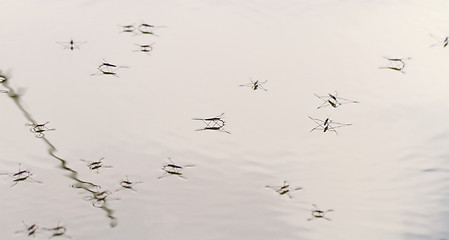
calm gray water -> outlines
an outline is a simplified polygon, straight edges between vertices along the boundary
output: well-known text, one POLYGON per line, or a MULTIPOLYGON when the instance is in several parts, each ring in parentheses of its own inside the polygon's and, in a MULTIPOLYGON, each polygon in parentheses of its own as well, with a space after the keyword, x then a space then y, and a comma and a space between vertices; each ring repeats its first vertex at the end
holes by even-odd
POLYGON ((0 239, 65 239, 251 239, 436 240, 449 239, 449 79, 449 47, 443 47, 445 37, 449 35, 449 1, 339 1, 335 0, 231 1, 194 0, 190 1, 6 1, 0 2, 0 68, 7 79, 0 87, 10 93, 0 93, 0 239), (209 118, 222 114, 226 132, 210 130, 200 131, 207 124, 192 118, 209 118), (319 108, 325 101, 313 95, 325 96, 337 92, 340 97, 359 102, 319 108), (124 24, 138 27, 144 23, 155 25, 154 35, 122 32, 124 24), (183 178, 165 173, 162 167, 170 163, 169 158, 178 166, 195 165, 181 170, 183 178), (98 74, 97 67, 104 62, 126 67, 113 70, 117 77, 98 74), (45 137, 37 138, 26 123, 46 123, 52 131, 44 132, 45 137), (308 117, 333 120, 328 131, 309 131, 318 125, 308 117), (386 58, 406 58, 403 72, 381 67, 395 67, 386 58), (282 186, 285 180, 290 185, 288 193, 281 195, 268 186, 282 186), (20 162, 20 170, 29 170, 33 175, 17 183, 20 162), (265 83, 257 90, 243 85, 251 82, 250 78, 265 83), (313 217, 314 204, 323 211, 333 209, 320 218, 313 217), (92 170, 87 165, 102 158, 102 167, 92 170), (138 50, 144 44, 152 44, 153 50, 148 54, 138 50), (120 187, 123 180, 134 182, 131 190, 120 187), (26 229, 34 224, 40 227, 30 237, 26 229), (349 123, 353 125, 332 129, 338 123, 349 123), (66 48, 72 38, 76 49, 66 48))

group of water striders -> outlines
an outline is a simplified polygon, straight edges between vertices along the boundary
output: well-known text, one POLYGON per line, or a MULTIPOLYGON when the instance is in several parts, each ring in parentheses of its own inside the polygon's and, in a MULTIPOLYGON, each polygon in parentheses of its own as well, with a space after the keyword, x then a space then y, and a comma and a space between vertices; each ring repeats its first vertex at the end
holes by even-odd
MULTIPOLYGON (((50 238, 55 237, 71 237, 66 234, 67 228, 59 223, 54 227, 40 227, 36 224, 28 225, 24 222, 25 229, 17 231, 19 233, 25 232, 27 236, 35 236, 37 232, 42 230, 51 233, 50 238)), ((357 101, 341 97, 336 92, 325 95, 313 94, 323 102, 316 109, 329 108, 337 108, 346 104, 355 104, 359 102, 357 101)), ((214 117, 193 118, 194 121, 200 121, 206 125, 201 128, 195 131, 217 131, 229 134, 232 134, 225 129, 224 113, 214 117)), ((20 162, 18 169, 12 172, 1 172, 0 175, 8 176, 12 178, 11 188, 24 181, 42 183, 42 181, 35 179, 32 172, 28 169, 23 169, 20 162)), ((315 118, 308 116, 317 125, 309 131, 315 131, 339 133, 335 129, 351 125, 353 124, 336 122, 329 118, 321 119, 315 118)), ((111 199, 112 192, 108 190, 103 190, 96 184, 96 190, 87 190, 92 194, 82 198, 92 203, 92 205, 99 208, 104 207, 106 201, 111 199)), ((168 162, 164 163, 162 167, 163 174, 156 179, 161 179, 170 176, 175 176, 184 179, 188 179, 182 174, 185 168, 193 167, 196 165, 183 165, 174 163, 172 159, 168 157, 168 162)), ((136 25, 128 25, 120 26, 121 32, 156 36, 154 29, 164 26, 157 26, 144 23, 136 25)), ((406 74, 404 70, 406 62, 412 58, 395 58, 383 57, 388 61, 388 65, 380 67, 382 69, 388 69, 406 74)), ((38 123, 33 122, 25 124, 36 137, 45 139, 44 133, 56 130, 47 126, 50 122, 38 123)), ((91 75, 109 75, 117 77, 117 70, 121 68, 128 68, 125 66, 121 66, 104 61, 97 67, 98 72, 91 75)), ((300 187, 293 187, 285 180, 282 185, 278 186, 274 185, 266 185, 265 187, 274 190, 277 194, 292 197, 291 193, 303 189, 300 187)), ((88 169, 99 174, 100 169, 113 168, 103 163, 104 158, 100 158, 99 160, 91 161, 80 159, 80 161, 85 162, 88 169)), ((123 190, 137 191, 133 187, 143 181, 131 181, 126 175, 126 179, 122 179, 118 184, 118 188, 115 192, 123 190)), ((311 217, 306 220, 320 219, 332 220, 325 215, 334 209, 323 210, 319 209, 314 203, 311 212, 311 217)), ((268 91, 264 86, 268 81, 250 80, 250 82, 238 86, 242 87, 248 87, 255 91, 257 90, 268 91)), ((63 49, 75 50, 87 42, 76 42, 72 39, 68 42, 57 42, 65 47, 63 49)), ((146 44, 135 44, 139 47, 136 51, 142 52, 149 55, 153 49, 154 43, 146 44)), ((20 96, 11 88, 7 90, 0 90, 0 93, 8 94, 12 98, 16 98, 20 96)), ((448 37, 431 46, 440 45, 444 48, 448 45, 448 37)), ((0 83, 7 83, 7 77, 0 74, 0 83)), ((73 188, 86 188, 74 183, 73 188)))

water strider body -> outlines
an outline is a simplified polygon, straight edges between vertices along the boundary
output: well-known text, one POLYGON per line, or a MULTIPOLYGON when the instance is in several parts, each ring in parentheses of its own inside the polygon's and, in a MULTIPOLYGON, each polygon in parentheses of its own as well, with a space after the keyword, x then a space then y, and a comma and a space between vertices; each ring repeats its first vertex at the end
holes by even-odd
POLYGON ((282 186, 272 186, 268 185, 265 187, 275 190, 275 192, 279 194, 280 195, 286 195, 291 199, 292 197, 290 193, 294 191, 300 190, 302 189, 301 187, 293 188, 290 187, 290 184, 287 184, 287 181, 284 181, 282 186))
POLYGON ((167 159, 171 162, 162 167, 162 171, 163 169, 165 171, 163 175, 157 178, 159 179, 167 176, 174 175, 185 179, 182 172, 181 172, 184 168, 189 167, 193 167, 196 165, 178 165, 172 162, 171 158, 169 158, 167 159))
POLYGON ((378 67, 381 69, 389 69, 401 72, 404 74, 406 74, 405 73, 404 69, 406 65, 405 63, 406 61, 412 59, 410 58, 393 58, 383 57, 386 59, 390 62, 388 66, 382 67, 378 67))
POLYGON ((203 128, 195 130, 197 131, 210 130, 216 131, 219 131, 224 132, 230 134, 230 132, 229 132, 224 129, 225 123, 225 122, 222 118, 224 114, 224 113, 221 114, 215 117, 209 118, 193 118, 193 120, 199 120, 205 123, 207 125, 203 128))
POLYGON ((151 44, 147 44, 139 45, 141 44, 137 44, 135 45, 139 47, 139 49, 137 50, 133 50, 136 52, 142 52, 147 54, 150 55, 150 54, 153 49, 153 47, 154 43, 151 44))
POLYGON ((120 25, 118 26, 123 29, 122 30, 121 32, 130 33, 130 32, 134 32, 135 28, 134 24, 130 25, 120 25))
POLYGON ((82 159, 79 160, 82 161, 86 163, 88 168, 91 170, 96 170, 98 174, 99 173, 99 169, 102 168, 112 168, 112 166, 109 166, 103 165, 104 156, 97 161, 89 161, 82 159))
POLYGON ((91 75, 91 76, 100 75, 111 75, 117 77, 116 71, 121 68, 129 68, 126 66, 120 66, 110 63, 107 62, 103 60, 103 61, 97 68, 97 72, 92 74, 91 75))
POLYGON ((43 138, 45 136, 44 133, 44 132, 49 131, 53 131, 57 129, 49 128, 46 125, 50 122, 46 122, 44 123, 39 124, 35 123, 27 123, 24 125, 32 127, 30 129, 31 132, 35 133, 35 137, 39 138, 43 138))
POLYGON ((250 77, 250 81, 252 82, 245 84, 239 85, 240 87, 245 86, 250 87, 254 90, 261 89, 265 91, 267 91, 267 89, 265 89, 262 85, 266 83, 267 81, 268 83, 268 80, 261 82, 258 81, 260 80, 253 81, 250 77))
POLYGON ((317 125, 317 126, 313 128, 310 132, 317 130, 323 130, 323 132, 327 132, 329 130, 334 132, 337 134, 338 134, 336 130, 334 129, 336 128, 353 125, 352 124, 346 123, 341 123, 335 122, 327 117, 325 120, 321 120, 316 118, 313 118, 309 116, 310 119, 314 121, 317 125))
POLYGON ((336 108, 344 104, 354 103, 358 103, 358 101, 351 100, 344 98, 338 97, 338 95, 336 91, 335 94, 330 94, 330 93, 326 96, 320 96, 316 94, 313 94, 317 97, 324 101, 321 105, 316 108, 318 109, 329 106, 336 108))
POLYGON ((0 173, 0 175, 7 175, 13 178, 13 184, 10 186, 13 187, 19 183, 20 182, 22 182, 28 180, 38 183, 42 183, 42 182, 33 178, 32 177, 33 174, 28 170, 21 170, 21 163, 19 163, 19 169, 17 172, 11 173, 3 172, 5 173, 0 173))
POLYGON ((70 236, 66 235, 67 229, 65 226, 61 226, 59 222, 58 221, 58 225, 56 227, 48 228, 41 228, 52 233, 53 234, 49 237, 51 238, 55 237, 59 237, 63 236, 64 237, 71 238, 70 236))
POLYGON ((72 39, 68 42, 58 42, 56 43, 60 44, 64 46, 64 49, 70 49, 72 51, 75 49, 80 49, 80 47, 83 43, 84 44, 88 42, 76 42, 72 40, 74 39, 72 39))
POLYGON ((23 220, 22 222, 25 227, 25 228, 26 229, 17 231, 14 233, 19 233, 26 232, 27 236, 31 236, 35 237, 36 236, 39 229, 39 226, 37 224, 27 225, 23 220))
POLYGON ((133 188, 135 184, 143 183, 141 182, 133 182, 128 179, 128 176, 126 176, 126 180, 122 180, 120 183, 121 188, 116 191, 118 191, 124 189, 129 189, 133 191, 137 191, 133 188))
POLYGON ((325 220, 331 221, 331 219, 326 217, 326 214, 329 212, 335 211, 333 209, 329 209, 325 211, 318 209, 318 208, 315 204, 311 205, 315 208, 311 212, 312 217, 307 220, 310 221, 318 218, 327 219, 325 220))

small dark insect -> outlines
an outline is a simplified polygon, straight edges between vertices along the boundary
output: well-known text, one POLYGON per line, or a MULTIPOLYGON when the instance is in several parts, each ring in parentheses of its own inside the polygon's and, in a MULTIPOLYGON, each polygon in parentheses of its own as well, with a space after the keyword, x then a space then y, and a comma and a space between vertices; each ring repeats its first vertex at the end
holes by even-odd
POLYGON ((285 193, 291 200, 292 196, 290 194, 290 192, 300 190, 303 188, 299 187, 291 189, 289 184, 287 184, 287 181, 284 181, 282 186, 272 186, 268 185, 265 187, 273 189, 280 195, 284 195, 285 193))
POLYGON ((104 158, 105 157, 101 158, 97 161, 89 161, 82 159, 79 160, 87 163, 87 167, 91 170, 96 170, 97 173, 99 173, 99 169, 102 168, 112 168, 112 166, 107 166, 103 165, 103 162, 104 158))
POLYGON ((336 128, 353 125, 351 124, 339 123, 329 119, 330 118, 326 118, 324 121, 319 119, 313 118, 309 116, 309 118, 319 125, 317 126, 311 130, 309 131, 311 132, 315 130, 323 130, 323 132, 325 132, 329 130, 334 132, 338 135, 337 131, 334 129, 336 128), (332 123, 332 127, 331 125, 332 123))
POLYGON ((119 25, 119 26, 122 30, 121 32, 129 33, 134 31, 135 29, 135 28, 134 24, 130 25, 119 25))
POLYGON ((315 219, 320 218, 327 219, 325 220, 331 221, 331 219, 326 217, 326 213, 334 211, 333 209, 329 209, 325 211, 321 210, 319 210, 317 206, 314 203, 313 206, 315 209, 314 208, 311 212, 312 217, 306 220, 310 221, 315 219))
POLYGON ((105 67, 118 68, 118 66, 114 64, 113 64, 106 62, 103 58, 103 62, 99 65, 98 69, 99 68, 105 67))
POLYGON ((118 77, 117 72, 116 74, 115 69, 113 69, 110 67, 99 67, 97 72, 93 74, 91 74, 91 76, 98 75, 109 75, 113 76, 118 77))
POLYGON ((155 35, 153 31, 155 27, 156 26, 152 25, 143 23, 138 26, 138 30, 139 30, 141 34, 147 34, 156 36, 158 35, 155 35))
POLYGON ((32 181, 38 183, 42 183, 42 182, 35 179, 30 176, 34 175, 28 170, 21 170, 21 163, 19 163, 19 169, 17 172, 13 173, 0 173, 0 175, 7 175, 13 178, 13 184, 10 186, 13 187, 19 183, 27 180, 32 181))
POLYGON ((157 36, 154 32, 155 29, 158 28, 164 28, 167 26, 155 25, 154 25, 146 23, 140 23, 136 28, 136 34, 149 35, 157 36))
POLYGON ((50 228, 45 228, 43 227, 42 229, 46 230, 51 232, 53 234, 49 237, 51 238, 56 237, 64 237, 71 238, 70 236, 66 235, 67 229, 65 226, 61 226, 59 221, 58 224, 56 227, 50 228))
POLYGON ((60 44, 64 46, 64 49, 69 49, 73 51, 75 49, 80 49, 79 47, 83 44, 88 43, 86 42, 74 42, 72 38, 69 42, 58 42, 56 43, 60 44))
POLYGON ((143 23, 139 25, 141 26, 139 27, 150 28, 155 28, 155 26, 150 24, 143 23))
POLYGON ((129 189, 133 191, 137 191, 132 187, 137 184, 142 183, 141 181, 139 182, 133 182, 128 179, 128 176, 126 176, 126 180, 122 180, 120 183, 121 188, 115 191, 117 191, 125 189, 129 189))
POLYGON ((171 158, 168 158, 168 159, 170 163, 167 164, 162 167, 162 171, 163 169, 165 171, 163 175, 157 178, 160 179, 167 176, 173 175, 186 179, 182 174, 182 170, 187 167, 193 167, 196 165, 178 165, 172 162, 171 158))
POLYGON ((26 229, 17 231, 14 233, 19 233, 26 232, 27 236, 31 236, 35 237, 38 231, 39 227, 39 226, 35 224, 29 225, 27 225, 23 220, 22 222, 25 227, 25 228, 26 229))
POLYGON ((101 191, 99 189, 99 187, 97 191, 91 191, 92 195, 83 197, 84 200, 88 201, 92 201, 92 205, 95 207, 103 207, 105 204, 107 200, 119 200, 119 198, 111 198, 112 192, 108 191, 109 190, 101 191))
POLYGON ((253 81, 250 77, 250 81, 252 82, 246 84, 240 85, 239 85, 240 87, 245 86, 251 87, 254 90, 261 89, 265 91, 267 91, 267 89, 265 89, 262 85, 266 83, 269 80, 267 80, 263 82, 259 82, 259 80, 253 81))
POLYGON ((141 23, 137 28, 138 32, 136 32, 144 35, 148 35, 159 36, 154 33, 154 29, 162 27, 165 27, 163 26, 157 26, 145 23, 141 23))
POLYGON ((45 136, 44 133, 44 132, 49 131, 53 131, 57 129, 51 129, 45 126, 50 122, 46 122, 41 124, 33 123, 26 123, 25 126, 31 126, 30 131, 34 133, 37 138, 41 138, 45 136))
POLYGON ((117 77, 116 71, 121 68, 129 68, 126 66, 118 66, 114 64, 109 63, 103 60, 103 61, 97 68, 98 71, 95 73, 91 74, 91 76, 98 75, 111 75, 117 77))
POLYGON ((389 69, 401 72, 404 74, 405 74, 405 71, 402 69, 404 69, 406 65, 405 64, 406 61, 412 59, 410 58, 406 58, 402 59, 398 58, 391 58, 383 57, 386 59, 390 62, 388 66, 384 67, 378 67, 381 69, 389 69))
POLYGON ((320 96, 316 94, 313 94, 317 97, 325 101, 316 109, 324 108, 322 107, 333 106, 331 107, 336 108, 339 106, 343 104, 354 103, 358 103, 358 101, 351 100, 343 98, 336 96, 338 95, 336 91, 335 94, 329 94, 326 96, 320 96))
POLYGON ((211 130, 224 132, 230 134, 230 132, 226 131, 224 128, 225 122, 222 118, 224 114, 224 113, 221 114, 215 117, 209 118, 193 118, 193 120, 198 120, 203 121, 206 125, 204 128, 198 129, 195 131, 211 130))
POLYGON ((150 55, 150 54, 153 49, 153 47, 154 43, 150 43, 152 44, 147 44, 139 45, 141 44, 137 44, 135 45, 139 47, 139 49, 137 50, 133 50, 136 52, 142 52, 148 54, 146 55, 150 55))
POLYGON ((185 168, 186 167, 193 167, 196 165, 181 165, 183 166, 175 164, 174 164, 170 157, 168 157, 168 159, 170 163, 167 164, 163 166, 162 170, 172 169, 172 170, 176 169, 180 170, 185 168))

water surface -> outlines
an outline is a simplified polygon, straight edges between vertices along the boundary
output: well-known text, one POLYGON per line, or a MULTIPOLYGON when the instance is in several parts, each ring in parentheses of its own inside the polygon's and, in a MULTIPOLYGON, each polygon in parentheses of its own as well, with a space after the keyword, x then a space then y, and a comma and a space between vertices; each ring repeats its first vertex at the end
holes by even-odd
MULTIPOLYGON (((293 1, 97 1, 2 1, 1 25, 0 68, 9 78, 0 87, 11 92, 0 94, 0 144, 0 172, 17 173, 19 164, 33 173, 33 178, 41 182, 23 181, 12 187, 13 178, 0 175, 0 229, 4 239, 26 239, 23 222, 49 228, 64 225, 71 239, 396 239, 414 239, 437 240, 449 238, 449 185, 448 153, 449 132, 447 64, 449 56, 441 41, 449 34, 448 2, 442 1, 293 1), (222 113, 230 134, 214 131, 195 131, 205 124, 191 119, 214 117, 222 113), (323 102, 312 94, 325 95, 336 91, 341 97, 356 100, 360 103, 316 109, 323 102), (316 126, 307 116, 353 124, 330 132, 309 131, 316 126), (157 24, 155 37, 121 32, 121 25, 157 24), (169 156, 176 164, 196 166, 181 170, 185 179, 175 176, 161 177, 169 156), (130 67, 117 69, 117 76, 91 76, 103 61, 130 67), (45 132, 45 138, 36 138, 25 123, 48 123, 55 131, 45 132), (389 64, 385 58, 409 58, 403 73, 389 69, 378 69, 389 64), (109 190, 111 194, 102 207, 94 207, 89 199, 95 191, 109 190), (282 185, 285 180, 300 190, 281 196, 265 185, 282 185), (316 219, 309 221, 315 203, 321 210, 334 209, 325 215, 332 220, 316 219), (103 157, 103 165, 112 167, 91 171, 82 159, 96 161, 103 157), (251 82, 249 78, 266 82, 263 86, 267 91, 238 86, 251 82), (87 43, 72 51, 57 43, 71 40, 87 43), (137 44, 154 44, 151 54, 139 53, 137 44), (125 178, 138 183, 133 188, 117 191, 125 178), (11 98, 12 90, 20 94, 11 98)), ((41 229, 35 239, 47 239, 52 233, 41 229)))

